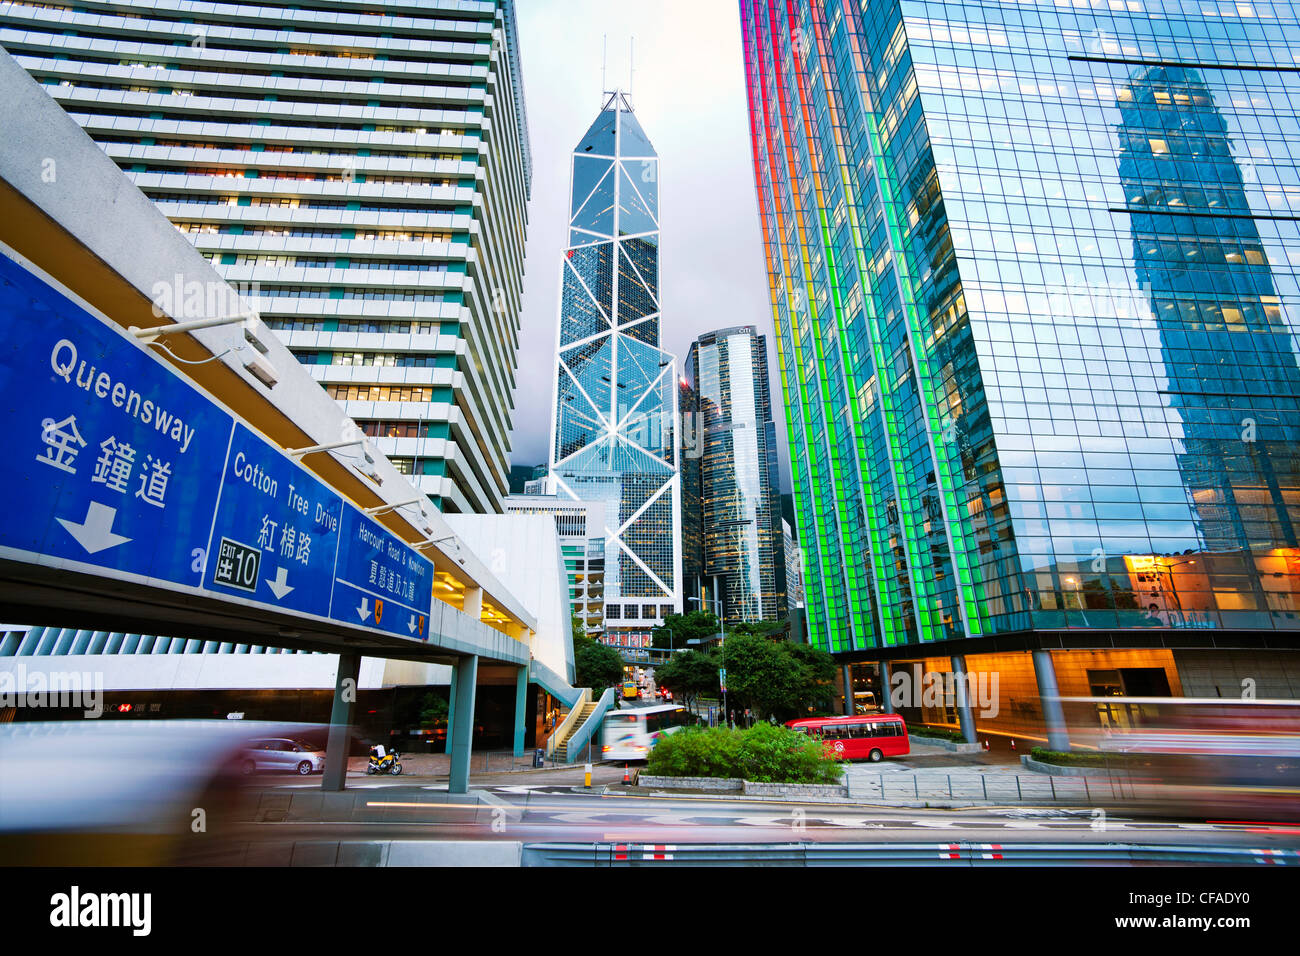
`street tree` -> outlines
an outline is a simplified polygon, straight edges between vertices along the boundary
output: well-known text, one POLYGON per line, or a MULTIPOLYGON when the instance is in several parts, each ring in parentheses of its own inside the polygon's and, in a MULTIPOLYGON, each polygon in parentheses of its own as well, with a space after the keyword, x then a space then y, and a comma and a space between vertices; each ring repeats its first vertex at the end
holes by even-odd
POLYGON ((624 666, 621 656, 613 648, 588 638, 574 638, 574 657, 577 686, 590 688, 596 692, 596 696, 606 688, 617 684, 622 680, 624 666))
POLYGON ((675 648, 686 647, 691 639, 706 640, 712 638, 719 632, 719 623, 717 617, 708 611, 693 610, 683 614, 672 614, 665 616, 663 626, 655 629, 653 633, 652 646, 656 648, 667 648, 671 646, 675 648))
POLYGON ((759 636, 741 634, 730 637, 725 641, 723 657, 732 709, 738 712, 743 708, 756 712, 755 716, 764 718, 769 715, 781 717, 798 712, 805 680, 804 668, 788 650, 787 642, 775 641, 759 636))
POLYGON ((718 660, 713 652, 703 652, 692 649, 675 653, 672 658, 663 664, 655 666, 655 683, 670 690, 676 700, 690 707, 704 694, 717 694, 719 690, 718 660))

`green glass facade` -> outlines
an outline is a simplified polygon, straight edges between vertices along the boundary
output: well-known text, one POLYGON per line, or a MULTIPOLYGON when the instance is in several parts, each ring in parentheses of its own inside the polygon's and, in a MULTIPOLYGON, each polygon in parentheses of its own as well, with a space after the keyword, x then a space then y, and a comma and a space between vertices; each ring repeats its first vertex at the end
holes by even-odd
POLYGON ((1300 39, 1296 5, 1157 2, 1099 5, 1028 2, 940 4, 900 0, 740 0, 753 152, 780 366, 810 640, 831 651, 848 653, 956 639, 1073 634, 1057 646, 1122 645, 1140 628, 1144 642, 1185 643, 1189 633, 1295 634, 1300 621, 1300 559, 1294 526, 1300 519, 1300 371, 1296 351, 1300 202, 1300 74, 1290 52, 1300 39))

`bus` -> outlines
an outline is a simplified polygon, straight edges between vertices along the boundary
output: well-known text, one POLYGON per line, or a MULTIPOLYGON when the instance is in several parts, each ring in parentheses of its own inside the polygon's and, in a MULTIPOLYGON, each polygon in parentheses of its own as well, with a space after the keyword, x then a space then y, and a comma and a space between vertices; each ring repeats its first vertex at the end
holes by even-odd
POLYGON ((624 699, 637 699, 640 693, 639 688, 636 682, 631 680, 626 680, 622 683, 621 690, 621 694, 624 699))
POLYGON ((669 704, 648 707, 611 711, 606 715, 603 723, 602 760, 646 760, 652 748, 663 735, 670 734, 695 723, 695 718, 683 706, 669 704))
POLYGON ((840 758, 848 760, 865 759, 876 762, 888 757, 907 755, 910 751, 908 735, 905 723, 900 716, 893 714, 873 714, 848 717, 797 719, 787 722, 787 727, 822 740, 826 748, 840 758))

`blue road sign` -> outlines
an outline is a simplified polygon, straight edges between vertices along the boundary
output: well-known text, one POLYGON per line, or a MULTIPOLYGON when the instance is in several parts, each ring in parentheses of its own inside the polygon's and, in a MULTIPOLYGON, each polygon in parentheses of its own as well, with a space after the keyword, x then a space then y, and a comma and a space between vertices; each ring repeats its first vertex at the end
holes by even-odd
POLYGON ((242 424, 237 424, 228 454, 209 547, 213 559, 209 563, 204 585, 214 590, 252 599, 272 606, 328 617, 343 501, 339 495, 277 449, 270 446, 242 424))
POLYGON ((370 626, 407 638, 427 641, 434 569, 432 563, 367 516, 353 509, 346 509, 343 518, 333 593, 332 617, 344 623, 370 626))
POLYGON ((0 255, 0 393, 14 453, 0 476, 0 493, 7 508, 0 524, 0 546, 192 587, 200 585, 214 501, 233 425, 232 417, 134 343, 9 258, 0 255))
POLYGON ((428 640, 434 569, 432 563, 231 415, 151 353, 6 256, 0 255, 0 403, 16 453, 0 475, 0 495, 8 508, 0 527, 0 555, 47 564, 87 565, 87 569, 249 601, 416 640, 428 640))

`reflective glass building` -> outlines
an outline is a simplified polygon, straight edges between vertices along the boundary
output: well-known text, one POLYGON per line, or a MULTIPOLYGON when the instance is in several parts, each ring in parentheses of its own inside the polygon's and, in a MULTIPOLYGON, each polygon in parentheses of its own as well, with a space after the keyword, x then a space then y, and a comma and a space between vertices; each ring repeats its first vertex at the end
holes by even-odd
MULTIPOLYGON (((1276 696, 1300 696, 1297 647, 1300 495, 1300 378, 1296 342, 1300 264, 1300 29, 1297 4, 1139 1, 1112 3, 740 0, 754 160, 781 367, 810 639, 850 660, 893 660, 934 642, 933 656, 1024 649, 1153 649, 1141 666, 1166 668, 1170 687, 1211 696, 1241 693, 1193 648, 1248 653, 1276 696)), ((1122 667, 1099 657, 1089 676, 1122 667)), ((1080 675, 1082 691, 1112 683, 1080 675)))
POLYGON ((606 503, 603 599, 607 633, 644 628, 681 609, 680 485, 675 424, 679 388, 674 357, 660 349, 658 157, 622 93, 609 94, 601 111, 573 152, 569 235, 561 270, 549 480, 556 495, 606 503))
POLYGON ((684 367, 697 439, 692 449, 684 449, 683 458, 691 457, 692 470, 683 467, 684 502, 698 508, 698 517, 688 523, 684 518, 684 532, 698 528, 697 535, 684 534, 685 547, 696 546, 700 551, 684 564, 700 568, 698 586, 716 584, 727 623, 782 619, 786 617, 785 559, 781 526, 778 460, 769 389, 766 339, 749 326, 723 329, 701 335, 692 344, 684 367), (694 489, 684 487, 690 478, 696 482, 694 489))

